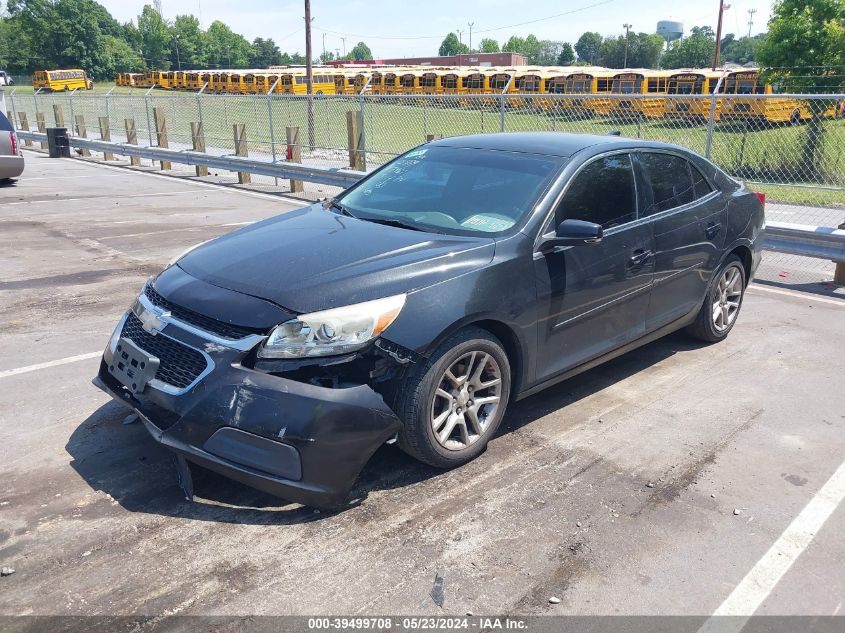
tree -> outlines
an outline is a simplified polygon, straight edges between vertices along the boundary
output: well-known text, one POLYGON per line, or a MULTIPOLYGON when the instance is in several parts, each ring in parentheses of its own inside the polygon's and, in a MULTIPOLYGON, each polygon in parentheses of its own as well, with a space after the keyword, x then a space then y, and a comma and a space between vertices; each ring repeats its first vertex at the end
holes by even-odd
POLYGON ((143 54, 147 67, 164 71, 169 70, 170 66, 171 41, 169 28, 155 9, 149 5, 145 5, 138 19, 138 30, 140 34, 143 54))
POLYGON ((551 66, 557 64, 563 50, 564 43, 547 40, 541 40, 539 44, 536 54, 533 59, 529 60, 529 63, 545 66, 551 66))
POLYGON ((350 51, 351 59, 358 61, 375 59, 371 50, 363 41, 359 41, 350 51))
POLYGON ((524 52, 526 45, 526 41, 524 38, 517 36, 511 36, 508 40, 502 47, 502 52, 511 52, 524 54, 524 52))
POLYGON ((234 69, 247 67, 253 50, 248 41, 242 36, 234 32, 225 24, 220 21, 215 21, 208 27, 207 36, 209 51, 209 67, 234 69))
MULTIPOLYGON (((789 92, 813 93, 835 92, 845 90, 845 79, 835 67, 845 64, 845 2, 841 0, 781 0, 775 3, 767 37, 757 49, 758 62, 769 68, 763 74, 763 79, 778 85, 789 92)), ((802 173, 818 178, 821 160, 823 127, 821 121, 823 112, 834 103, 821 101, 813 103, 813 110, 804 145, 802 173)))
POLYGON ((318 62, 324 64, 329 61, 333 61, 335 58, 335 53, 328 51, 320 54, 318 62))
POLYGON ((733 63, 743 65, 755 62, 758 48, 765 38, 765 34, 761 34, 751 37, 744 36, 736 40, 733 34, 729 34, 720 42, 720 58, 723 63, 733 63))
POLYGON ((200 27, 198 19, 192 15, 181 15, 176 17, 171 32, 171 55, 170 59, 172 67, 176 67, 177 63, 181 61, 181 67, 189 69, 202 69, 208 66, 209 43, 207 35, 200 27))
POLYGON ((627 64, 626 60, 626 37, 621 35, 615 38, 609 37, 602 42, 599 53, 599 63, 609 68, 622 68, 626 66, 630 68, 653 68, 657 66, 662 50, 663 40, 660 36, 643 33, 630 33, 627 39, 627 64))
POLYGON ((602 36, 596 32, 585 32, 579 38, 574 47, 579 59, 584 62, 595 65, 598 61, 599 53, 603 40, 602 36))
POLYGON ((264 39, 260 38, 255 38, 251 46, 252 50, 249 61, 249 65, 253 68, 267 68, 271 66, 282 64, 282 54, 273 39, 264 39))
POLYGON ((479 52, 484 53, 495 53, 501 51, 498 43, 495 39, 489 38, 483 38, 479 44, 479 52))
POLYGON ((144 61, 137 50, 133 49, 127 41, 110 35, 105 35, 103 38, 103 49, 102 76, 106 78, 113 78, 117 73, 124 72, 143 72, 145 69, 144 61))
POLYGON ((664 53, 662 60, 662 66, 669 69, 680 68, 699 68, 711 66, 715 44, 715 37, 710 27, 693 27, 689 36, 673 43, 668 51, 664 53))
POLYGON ((575 51, 569 42, 564 42, 561 47, 557 61, 557 65, 564 66, 569 66, 574 64, 576 59, 575 51))
POLYGON ((464 44, 460 42, 457 36, 454 32, 450 32, 444 39, 440 46, 438 53, 441 56, 450 56, 469 53, 469 48, 464 44))

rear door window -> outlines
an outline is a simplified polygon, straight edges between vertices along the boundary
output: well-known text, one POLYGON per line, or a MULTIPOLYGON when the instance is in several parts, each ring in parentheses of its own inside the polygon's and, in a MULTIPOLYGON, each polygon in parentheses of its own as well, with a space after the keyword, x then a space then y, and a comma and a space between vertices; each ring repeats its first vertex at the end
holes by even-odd
POLYGON ((556 222, 559 223, 566 219, 577 219, 596 223, 607 229, 633 221, 637 218, 636 192, 630 155, 626 154, 617 154, 597 159, 590 163, 577 174, 568 189, 556 212, 556 222))
POLYGON ((713 191, 712 187, 704 177, 696 166, 689 162, 689 165, 693 180, 694 193, 695 199, 698 199, 706 196, 713 191))
POLYGON ((689 164, 685 159, 669 154, 654 152, 643 152, 638 157, 643 168, 644 176, 651 189, 652 195, 651 203, 645 208, 642 215, 646 216, 679 207, 693 202, 696 198, 689 164))
POLYGON ((15 130, 11 124, 6 115, 0 112, 0 131, 10 132, 15 130))

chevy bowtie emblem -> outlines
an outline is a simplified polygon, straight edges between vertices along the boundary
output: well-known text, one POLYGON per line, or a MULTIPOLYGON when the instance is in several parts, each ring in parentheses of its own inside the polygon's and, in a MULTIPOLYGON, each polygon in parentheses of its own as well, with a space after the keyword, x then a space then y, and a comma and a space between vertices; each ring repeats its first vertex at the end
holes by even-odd
POLYGON ((170 316, 170 312, 163 312, 160 316, 145 309, 140 315, 139 318, 142 324, 142 328, 147 332, 153 335, 160 333, 166 325, 166 322, 162 319, 170 316))

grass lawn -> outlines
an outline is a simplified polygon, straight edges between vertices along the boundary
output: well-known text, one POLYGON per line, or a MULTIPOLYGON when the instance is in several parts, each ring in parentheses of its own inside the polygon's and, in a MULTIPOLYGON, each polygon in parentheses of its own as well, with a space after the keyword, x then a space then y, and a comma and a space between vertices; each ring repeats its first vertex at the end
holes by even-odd
MULTIPOLYGON (((190 123, 202 120, 207 147, 232 151, 233 124, 245 124, 251 151, 270 152, 271 139, 282 155, 286 126, 300 127, 301 143, 308 143, 307 100, 303 97, 279 96, 201 95, 155 91, 146 99, 144 89, 116 88, 108 100, 103 97, 114 84, 98 83, 92 92, 32 96, 20 87, 15 95, 15 109, 26 111, 33 128, 36 108, 45 113, 48 125, 53 125, 53 105, 60 105, 67 124, 75 115, 83 115, 90 130, 98 117, 109 116, 113 134, 124 128, 124 119, 134 119, 141 144, 153 137, 153 110, 159 106, 165 114, 170 145, 191 145, 190 123)), ((804 150, 808 126, 747 126, 741 122, 717 124, 712 141, 711 158, 727 172, 756 183, 779 183, 775 186, 754 185, 772 201, 829 206, 845 205, 845 119, 823 121, 822 145, 812 166, 805 163, 804 150), (802 184, 811 188, 781 185, 802 184)), ((501 115, 495 99, 474 101, 464 105, 411 98, 407 100, 367 98, 364 103, 364 136, 369 165, 377 164, 426 141, 426 135, 450 136, 500 131, 501 115)), ((505 109, 505 131, 561 131, 602 134, 618 130, 623 136, 675 143, 705 154, 707 139, 706 125, 661 119, 644 121, 582 116, 525 107, 505 109)), ((347 147, 346 112, 359 110, 360 102, 357 96, 327 96, 313 99, 314 145, 341 160, 347 147)))

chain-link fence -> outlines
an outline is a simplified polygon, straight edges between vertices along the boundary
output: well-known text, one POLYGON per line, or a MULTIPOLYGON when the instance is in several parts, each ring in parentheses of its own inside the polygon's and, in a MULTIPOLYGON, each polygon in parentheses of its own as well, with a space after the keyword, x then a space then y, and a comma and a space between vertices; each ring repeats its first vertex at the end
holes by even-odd
MULTIPOLYGON (((21 94, 7 93, 7 107, 14 112, 16 123, 34 129, 40 112, 47 128, 62 122, 75 134, 77 117, 83 118, 89 138, 99 138, 99 117, 107 117, 112 141, 126 141, 126 119, 133 122, 139 144, 158 145, 156 118, 165 130, 169 147, 179 149, 194 147, 191 123, 202 123, 206 152, 220 154, 236 153, 233 125, 244 125, 250 157, 278 161, 301 156, 302 163, 333 167, 350 166, 351 143, 370 169, 431 138, 480 133, 523 131, 556 131, 602 134, 617 132, 623 136, 680 144, 708 157, 732 175, 743 179, 767 196, 767 215, 771 220, 835 227, 845 222, 845 95, 563 95, 472 94, 316 95, 312 98, 292 95, 222 95, 157 92, 101 95, 80 92, 59 94, 21 94), (294 153, 287 141, 288 128, 298 128, 299 142, 294 153)), ((268 186, 288 185, 284 182, 270 182, 268 186)))

